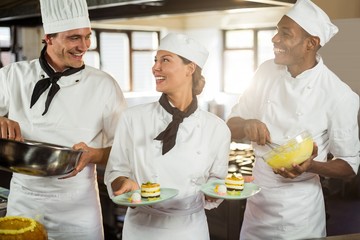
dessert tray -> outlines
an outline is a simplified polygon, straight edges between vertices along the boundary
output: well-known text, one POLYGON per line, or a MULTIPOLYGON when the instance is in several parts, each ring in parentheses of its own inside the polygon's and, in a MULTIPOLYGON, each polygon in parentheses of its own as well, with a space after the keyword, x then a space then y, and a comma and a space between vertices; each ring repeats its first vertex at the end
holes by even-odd
POLYGON ((131 207, 141 206, 150 205, 162 202, 170 199, 174 197, 180 192, 176 189, 170 188, 162 188, 160 189, 161 193, 160 198, 155 200, 149 200, 142 198, 140 203, 132 203, 130 199, 133 193, 137 192, 140 193, 140 189, 122 194, 114 197, 113 196, 112 201, 116 204, 131 207))
POLYGON ((202 186, 200 190, 206 195, 215 198, 230 200, 239 200, 246 199, 260 192, 261 188, 257 185, 253 183, 244 183, 244 188, 240 195, 228 195, 230 194, 223 195, 218 195, 214 190, 216 185, 223 184, 224 184, 224 180, 214 180, 216 181, 209 182, 203 185, 202 186))

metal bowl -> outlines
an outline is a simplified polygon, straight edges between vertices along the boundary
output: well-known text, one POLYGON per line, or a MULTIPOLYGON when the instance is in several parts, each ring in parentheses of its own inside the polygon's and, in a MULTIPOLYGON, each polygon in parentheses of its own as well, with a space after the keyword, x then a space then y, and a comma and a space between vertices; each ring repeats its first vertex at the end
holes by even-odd
POLYGON ((27 140, 23 142, 6 139, 0 139, 0 168, 8 171, 35 176, 58 176, 70 173, 75 167, 82 153, 82 151, 63 146, 41 142, 27 140))
POLYGON ((268 152, 262 157, 267 163, 270 167, 279 169, 283 167, 287 169, 292 169, 292 165, 293 163, 297 164, 301 164, 311 156, 313 149, 313 138, 309 132, 304 131, 288 141, 284 144, 273 148, 272 150, 268 152))

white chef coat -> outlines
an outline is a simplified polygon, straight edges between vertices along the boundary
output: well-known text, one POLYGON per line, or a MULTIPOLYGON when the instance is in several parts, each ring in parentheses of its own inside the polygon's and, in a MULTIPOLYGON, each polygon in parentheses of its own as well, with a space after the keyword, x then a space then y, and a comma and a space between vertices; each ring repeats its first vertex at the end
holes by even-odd
POLYGON ((209 239, 209 234, 204 207, 209 208, 218 206, 219 202, 211 206, 204 202, 204 196, 200 191, 201 185, 212 179, 222 179, 226 177, 228 166, 228 157, 230 145, 230 132, 224 121, 211 113, 198 109, 180 124, 176 140, 176 145, 166 154, 162 156, 162 142, 153 139, 163 131, 172 120, 172 116, 157 102, 155 102, 127 109, 122 115, 116 133, 112 150, 110 155, 105 174, 105 180, 110 196, 113 196, 111 182, 119 176, 128 176, 139 184, 150 181, 159 183, 162 188, 174 188, 179 190, 179 194, 175 198, 156 204, 151 207, 145 206, 127 210, 123 231, 123 240, 140 239, 154 240, 165 239, 180 240, 189 239, 204 240, 209 239))
MULTIPOLYGON (((34 106, 30 110, 30 101, 33 89, 37 81, 48 76, 40 67, 38 59, 28 62, 20 62, 12 64, 0 69, 0 115, 2 116, 8 113, 8 118, 17 121, 20 125, 22 133, 25 139, 47 142, 72 147, 75 143, 84 142, 90 146, 98 148, 111 146, 118 118, 125 105, 124 97, 116 81, 107 74, 89 66, 83 70, 72 75, 60 78, 58 82, 60 89, 54 98, 46 114, 42 116, 45 106, 45 102, 49 89, 42 94, 34 106)), ((7 215, 18 215, 32 217, 40 217, 48 232, 49 237, 58 240, 80 239, 87 240, 103 240, 102 218, 96 178, 96 169, 94 164, 89 164, 83 171, 76 176, 68 179, 61 180, 56 177, 37 177, 14 173, 11 182, 9 199, 7 207, 7 215)))
MULTIPOLYGON (((285 66, 276 65, 273 60, 266 61, 257 71, 250 87, 240 98, 238 103, 233 108, 229 118, 239 116, 245 119, 258 119, 267 125, 274 143, 282 144, 302 131, 307 130, 313 135, 318 146, 318 154, 317 161, 326 161, 328 151, 336 157, 347 161, 356 173, 359 165, 359 146, 357 117, 359 106, 359 96, 354 92, 323 64, 321 57, 317 56, 318 63, 314 68, 306 71, 295 78, 291 77, 285 66)), ((325 225, 325 212, 322 191, 318 175, 310 173, 305 173, 294 179, 286 179, 279 175, 274 174, 271 168, 259 157, 269 150, 267 146, 260 146, 253 142, 257 157, 253 173, 255 183, 260 185, 262 189, 260 193, 248 199, 240 239, 251 240, 262 239, 284 239, 288 240, 295 239, 318 238, 326 235, 325 225)))

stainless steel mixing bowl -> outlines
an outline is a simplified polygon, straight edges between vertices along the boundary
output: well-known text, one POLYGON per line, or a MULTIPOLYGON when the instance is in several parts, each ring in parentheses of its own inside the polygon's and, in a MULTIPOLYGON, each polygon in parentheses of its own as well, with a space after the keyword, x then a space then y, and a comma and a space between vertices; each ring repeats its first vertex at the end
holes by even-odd
POLYGON ((0 168, 9 171, 36 176, 58 176, 70 173, 75 167, 82 153, 82 151, 63 146, 41 142, 39 142, 28 140, 22 142, 6 139, 0 139, 0 168))

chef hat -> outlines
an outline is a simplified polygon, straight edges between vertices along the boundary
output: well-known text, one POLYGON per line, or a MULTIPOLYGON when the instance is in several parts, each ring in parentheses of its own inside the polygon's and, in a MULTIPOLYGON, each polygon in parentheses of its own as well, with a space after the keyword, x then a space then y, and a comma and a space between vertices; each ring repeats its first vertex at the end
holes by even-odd
POLYGON ((163 50, 171 52, 183 57, 197 64, 201 68, 203 68, 209 54, 205 47, 193 39, 185 35, 176 33, 170 33, 160 40, 160 44, 158 50, 163 50))
POLYGON ((86 28, 90 27, 90 22, 88 12, 87 4, 86 0, 40 0, 42 20, 45 34, 57 33, 80 28, 86 28))
POLYGON ((313 36, 316 36, 320 38, 320 45, 323 46, 338 32, 338 28, 333 24, 331 22, 329 18, 325 12, 320 8, 309 0, 298 0, 294 5, 289 11, 286 15, 292 19, 306 31, 313 36))

